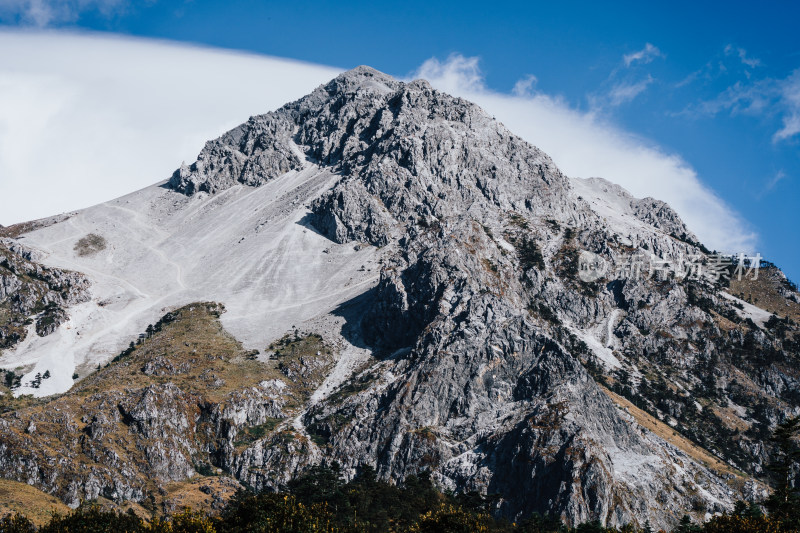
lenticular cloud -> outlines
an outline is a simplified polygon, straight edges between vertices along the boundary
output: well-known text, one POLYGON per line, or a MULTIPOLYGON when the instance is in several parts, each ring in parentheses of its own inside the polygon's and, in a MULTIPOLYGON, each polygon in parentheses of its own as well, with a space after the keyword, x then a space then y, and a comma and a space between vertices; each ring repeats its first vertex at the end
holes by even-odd
POLYGON ((340 69, 275 58, 157 41, 92 34, 0 31, 0 50, 14 50, 13 54, 0 54, 0 224, 6 225, 92 205, 130 192, 168 177, 184 161, 194 161, 204 142, 241 123, 250 116, 270 111, 307 93, 338 74, 340 69))

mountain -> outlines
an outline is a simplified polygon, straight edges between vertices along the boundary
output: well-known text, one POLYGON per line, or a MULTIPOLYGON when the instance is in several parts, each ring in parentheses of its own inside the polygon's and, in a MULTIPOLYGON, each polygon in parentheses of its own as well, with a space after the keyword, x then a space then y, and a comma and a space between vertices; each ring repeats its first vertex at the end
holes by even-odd
POLYGON ((605 523, 668 526, 688 512, 700 519, 764 495, 771 426, 799 410, 798 376, 800 296, 774 265, 758 263, 761 276, 739 276, 735 265, 705 249, 669 206, 655 199, 637 199, 606 180, 568 178, 544 153, 519 138, 472 103, 434 90, 425 80, 402 83, 367 67, 359 67, 274 112, 258 116, 205 145, 194 164, 181 166, 167 181, 65 217, 30 225, 4 242, 3 280, 21 278, 7 263, 25 253, 44 269, 90 282, 85 296, 57 301, 66 318, 52 331, 35 331, 38 307, 30 307, 26 335, 3 351, 0 365, 22 375, 0 418, 0 464, 3 477, 31 484, 72 505, 98 497, 155 511, 169 507, 167 495, 192 479, 222 475, 221 494, 239 483, 257 489, 278 487, 314 463, 338 461, 349 478, 367 464, 382 478, 397 481, 426 469, 442 488, 498 495, 496 513, 513 519, 548 511, 573 524, 595 518, 605 523))

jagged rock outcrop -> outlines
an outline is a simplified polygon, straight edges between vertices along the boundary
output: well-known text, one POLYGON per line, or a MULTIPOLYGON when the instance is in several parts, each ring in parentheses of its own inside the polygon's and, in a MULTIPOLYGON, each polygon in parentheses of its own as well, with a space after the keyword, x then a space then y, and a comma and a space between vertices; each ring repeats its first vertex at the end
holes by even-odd
MULTIPOLYGON (((17 457, 12 450, 37 449, 31 435, 54 420, 34 411, 1 419, 11 436, 0 439, 0 464, 17 479, 26 479, 67 500, 95 495, 142 501, 153 488, 145 479, 166 482, 186 478, 196 471, 216 467, 254 488, 275 488, 312 463, 337 460, 349 476, 368 463, 384 478, 398 480, 425 468, 446 489, 499 494, 496 512, 516 520, 535 511, 555 513, 572 524, 593 518, 612 525, 632 523, 667 527, 688 511, 698 517, 730 508, 737 498, 753 498, 764 488, 747 475, 762 475, 770 454, 769 426, 800 410, 798 327, 776 303, 762 309, 744 301, 747 290, 759 291, 750 301, 796 303, 796 292, 774 274, 771 285, 736 285, 733 264, 718 267, 670 207, 654 199, 639 200, 604 180, 567 179, 544 153, 512 134, 474 104, 436 91, 425 81, 403 83, 361 66, 272 113, 256 117, 206 145, 195 163, 179 168, 168 183, 177 198, 243 186, 259 187, 284 177, 332 182, 314 198, 294 196, 311 211, 302 222, 340 245, 379 247, 382 268, 377 286, 358 297, 364 311, 349 317, 345 337, 372 350, 372 357, 347 367, 314 338, 285 338, 270 349, 274 359, 257 384, 237 381, 241 373, 209 366, 215 352, 198 343, 196 354, 174 344, 132 364, 124 358, 111 366, 147 382, 93 396, 82 411, 83 437, 70 442, 66 428, 56 439, 67 439, 66 458, 80 450, 95 461, 89 470, 53 465, 34 453, 17 457), (106 444, 122 431, 130 446, 127 459, 106 444), (586 256, 603 269, 587 272, 586 256), (120 471, 128 482, 109 482, 120 471), (53 480, 71 478, 69 487, 53 480)), ((231 354, 229 363, 263 365, 257 355, 231 354)))
POLYGON ((300 159, 293 149, 291 140, 293 125, 281 117, 269 115, 264 115, 257 117, 253 117, 247 122, 216 140, 208 142, 198 157, 197 161, 190 166, 182 165, 171 177, 169 184, 174 189, 189 195, 199 192, 215 193, 238 183, 254 186, 260 185, 270 179, 301 166, 300 159))
MULTIPOLYGON (((714 346, 697 355, 684 346, 716 330, 708 310, 700 309, 692 298, 717 290, 701 281, 687 283, 664 271, 642 279, 627 263, 655 258, 674 262, 700 255, 696 239, 670 207, 656 199, 636 199, 621 188, 599 179, 580 182, 564 177, 546 155, 510 133, 471 103, 437 92, 422 80, 404 84, 361 66, 302 99, 260 119, 293 123, 292 141, 311 161, 334 168, 343 178, 311 205, 314 226, 337 243, 356 241, 398 248, 387 260, 372 305, 363 321, 364 337, 377 352, 391 358, 370 375, 401 376, 393 382, 369 387, 351 402, 333 407, 324 401, 310 409, 304 423, 328 439, 328 453, 350 466, 366 461, 384 475, 398 479, 419 468, 434 468, 445 485, 458 490, 477 489, 524 495, 502 502, 502 511, 515 518, 535 510, 557 512, 574 521, 594 517, 614 523, 647 519, 658 524, 700 504, 676 495, 672 482, 681 475, 662 476, 640 465, 680 465, 680 472, 693 461, 659 439, 630 432, 629 424, 581 366, 603 360, 599 374, 614 375, 650 353, 682 370, 707 363, 714 346), (609 274, 590 284, 577 279, 578 253, 583 248, 608 262, 609 274), (557 431, 552 427, 535 438, 526 437, 525 421, 557 403, 563 407, 557 431), (643 494, 664 504, 661 516, 613 503, 622 494, 643 494), (515 472, 500 465, 518 463, 517 454, 530 455, 527 463, 544 465, 515 472), (580 460, 540 452, 578 448, 580 460), (590 407, 604 413, 594 420, 583 418, 590 407), (600 351, 583 341, 597 338, 600 329, 600 351), (640 467, 619 466, 621 454, 640 467), (617 216, 609 221, 602 207, 611 207, 617 216), (535 381, 539 388, 520 384, 535 381)), ((709 494, 707 509, 725 509, 731 497, 724 480, 697 466, 698 488, 709 494)), ((655 398, 673 412, 685 409, 685 402, 655 398)), ((221 175, 238 171, 231 163, 221 175)), ((679 482, 695 486, 690 475, 679 482)), ((715 306, 726 304, 711 296, 715 306)))
MULTIPOLYGON (((490 232, 469 217, 448 218, 436 227, 410 231, 407 245, 385 269, 371 310, 364 319, 365 334, 391 358, 380 367, 381 376, 397 376, 391 383, 379 378, 378 384, 339 405, 322 402, 309 411, 305 424, 327 437, 330 455, 350 468, 365 460, 382 475, 400 480, 409 472, 431 468, 446 488, 507 495, 497 510, 515 519, 535 511, 556 513, 568 520, 581 521, 598 518, 611 523, 663 523, 674 520, 701 500, 680 495, 677 486, 706 491, 704 504, 710 512, 724 510, 730 497, 725 481, 661 439, 634 429, 583 367, 574 341, 529 314, 527 296, 538 289, 536 276, 521 275, 514 257, 495 242, 490 232), (652 513, 642 502, 659 501, 659 513, 652 513)), ((558 294, 573 292, 560 284, 558 294)), ((597 296, 579 296, 586 300, 597 300, 597 296)))
POLYGON ((689 242, 697 242, 696 236, 688 229, 675 211, 665 202, 649 197, 641 199, 636 198, 623 188, 602 178, 590 178, 583 180, 574 178, 571 183, 579 185, 578 190, 585 195, 587 201, 597 200, 612 204, 617 214, 622 215, 629 214, 650 226, 658 229, 665 234, 689 242))
POLYGON ((35 332, 40 336, 45 336, 50 334, 69 318, 66 310, 69 306, 89 300, 89 281, 80 273, 45 267, 38 262, 39 254, 17 242, 3 239, 0 243, 0 311, 0 349, 11 347, 25 338, 27 334, 26 326, 35 320, 35 332))
MULTIPOLYGON (((166 314, 151 337, 77 385, 71 393, 54 400, 0 415, 0 467, 4 477, 32 484, 74 506, 81 501, 104 497, 118 502, 135 501, 154 507, 165 503, 163 488, 171 483, 213 473, 220 467, 246 481, 251 474, 237 471, 243 463, 252 470, 251 463, 265 451, 281 458, 286 454, 262 438, 306 401, 308 389, 318 387, 330 354, 315 355, 328 349, 320 337, 311 337, 287 343, 290 352, 279 359, 282 364, 261 362, 253 358, 221 328, 217 318, 225 308, 213 303, 197 303, 166 314), (163 353, 169 353, 174 368, 185 368, 180 372, 154 373, 152 368, 163 368, 163 353), (292 367, 291 377, 282 369, 292 367)), ((288 438, 283 431, 267 437, 277 442, 288 438)), ((285 481, 295 472, 285 471, 285 481)))

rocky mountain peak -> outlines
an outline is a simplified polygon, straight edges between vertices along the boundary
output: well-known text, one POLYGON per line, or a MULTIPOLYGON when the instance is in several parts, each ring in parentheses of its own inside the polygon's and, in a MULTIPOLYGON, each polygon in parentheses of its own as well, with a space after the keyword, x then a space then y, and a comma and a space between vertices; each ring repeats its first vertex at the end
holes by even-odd
POLYGON ((361 65, 344 72, 323 86, 325 91, 331 95, 353 93, 360 91, 374 90, 375 92, 382 93, 396 90, 401 83, 390 76, 366 65, 361 65))
MULTIPOLYGON (((138 317, 131 309, 185 304, 199 297, 225 304, 230 322, 245 334, 281 325, 290 335, 269 338, 255 353, 233 345, 225 366, 214 362, 219 350, 189 343, 209 327, 219 334, 206 342, 231 342, 221 323, 196 330, 195 303, 183 308, 188 323, 170 322, 169 335, 150 339, 86 382, 101 391, 109 386, 108 376, 134 376, 138 387, 97 398, 91 416, 106 416, 131 444, 129 462, 105 459, 102 437, 72 442, 72 450, 87 446, 102 477, 74 463, 69 486, 39 483, 68 501, 100 495, 123 498, 113 485, 115 473, 138 460, 139 441, 177 454, 153 470, 170 479, 190 476, 196 464, 216 468, 256 489, 278 487, 295 473, 323 461, 338 461, 347 477, 366 464, 384 479, 398 480, 425 470, 445 489, 499 494, 494 511, 515 520, 536 512, 558 515, 572 524, 595 518, 605 523, 668 527, 688 511, 698 517, 732 508, 735 498, 756 498, 769 456, 768 427, 799 410, 798 328, 785 312, 797 291, 781 276, 733 282, 733 265, 712 272, 712 261, 672 209, 655 199, 638 199, 608 181, 568 179, 545 153, 513 134, 474 104, 435 90, 425 81, 402 83, 368 67, 358 67, 275 111, 259 115, 206 144, 195 162, 176 169, 168 185, 100 206, 34 234, 30 240, 61 253, 65 264, 85 265, 107 297, 93 310, 105 325, 115 316, 138 317), (63 248, 76 227, 102 227, 114 255, 80 258, 63 248), (190 412, 214 385, 225 389, 208 410, 200 441, 192 418, 178 411, 161 415, 153 394, 177 400, 190 412), (160 284, 140 287, 142 257, 157 265, 160 284), (211 388, 194 390, 195 379, 151 382, 164 373, 203 377, 211 388), (268 379, 257 385, 241 378, 240 368, 258 368, 268 379), (175 345, 173 332, 185 326, 192 335, 175 345), (175 443, 152 432, 156 419, 175 443), (679 258, 695 262, 679 273, 679 258), (587 273, 586 255, 600 268, 587 273), (152 238, 139 243, 141 230, 152 238), (222 403, 232 406, 223 418, 222 403)), ((25 432, 24 421, 47 420, 38 407, 2 423, 15 428, 15 453, 5 453, 0 434, 0 465, 19 478, 55 479, 61 468, 40 464, 45 454, 25 432)), ((138 486, 125 486, 124 497, 145 500, 152 484, 141 479, 138 486)))
POLYGON ((650 197, 637 199, 622 187, 603 178, 593 177, 584 179, 578 178, 572 178, 572 184, 578 193, 591 204, 597 205, 613 211, 617 215, 629 215, 669 235, 674 236, 688 242, 698 242, 697 238, 686 226, 680 217, 666 202, 650 197))
POLYGON ((402 83, 369 67, 358 67, 343 74, 303 98, 272 113, 257 116, 205 146, 194 165, 180 167, 168 182, 173 189, 190 195, 199 191, 216 192, 239 183, 256 187, 287 172, 313 164, 335 168, 343 177, 341 183, 313 206, 319 228, 335 240, 361 240, 381 245, 389 242, 394 224, 438 219, 452 212, 472 212, 482 218, 492 209, 524 211, 566 220, 578 216, 579 206, 567 198, 569 184, 547 155, 513 134, 476 105, 433 89, 425 80, 402 83), (336 213, 336 209, 357 208, 364 211, 362 218, 370 220, 369 227, 344 227, 346 217, 336 213))

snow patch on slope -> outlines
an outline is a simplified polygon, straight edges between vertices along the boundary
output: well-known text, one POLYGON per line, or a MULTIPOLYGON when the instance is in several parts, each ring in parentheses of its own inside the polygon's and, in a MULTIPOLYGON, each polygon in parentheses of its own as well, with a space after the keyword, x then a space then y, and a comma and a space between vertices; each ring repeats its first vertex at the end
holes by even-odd
POLYGON ((574 326, 570 325, 566 325, 567 329, 574 334, 587 345, 594 355, 610 370, 622 368, 622 364, 614 354, 612 349, 601 341, 602 333, 595 330, 589 331, 581 330, 574 326))
POLYGON ((586 202, 589 206, 604 222, 610 231, 619 234, 621 244, 630 245, 656 233, 661 233, 676 236, 691 242, 698 240, 686 227, 678 215, 665 203, 652 198, 637 199, 620 186, 601 178, 571 178, 570 182, 574 195, 586 202))
POLYGON ((305 169, 284 174, 256 189, 240 185, 212 196, 201 193, 188 198, 158 184, 83 211, 64 222, 25 235, 22 242, 47 254, 43 264, 84 272, 92 283, 92 301, 69 309, 70 321, 46 338, 30 335, 25 342, 1 355, 0 368, 34 367, 23 379, 23 386, 38 372, 52 372, 39 389, 22 386, 16 394, 48 395, 69 390, 75 370, 83 377, 96 366, 112 358, 169 309, 198 300, 222 301, 228 311, 220 317, 225 328, 248 348, 262 349, 290 328, 329 311, 371 288, 378 280, 378 251, 372 246, 333 243, 307 223, 309 201, 338 182, 339 176, 309 164, 305 169), (77 240, 90 233, 102 235, 108 244, 104 251, 82 258, 72 250, 77 240))
POLYGON ((735 306, 736 313, 743 319, 750 319, 759 326, 763 327, 773 314, 769 312, 732 295, 720 290, 719 295, 728 300, 742 306, 742 310, 735 306))
POLYGON ((592 179, 570 178, 570 182, 576 194, 588 203, 590 207, 608 226, 611 230, 619 235, 621 244, 631 245, 638 236, 654 232, 653 228, 636 217, 633 213, 631 206, 632 196, 620 186, 597 178, 592 179))

